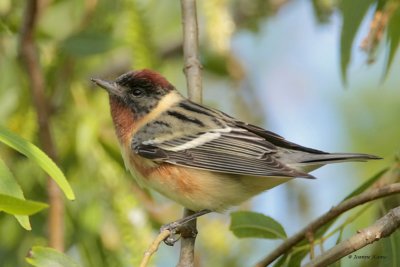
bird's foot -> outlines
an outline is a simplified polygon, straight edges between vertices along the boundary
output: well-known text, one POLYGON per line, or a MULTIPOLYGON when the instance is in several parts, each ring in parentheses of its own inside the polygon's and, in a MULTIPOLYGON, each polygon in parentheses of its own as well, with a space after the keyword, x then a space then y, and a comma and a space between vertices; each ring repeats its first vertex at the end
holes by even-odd
POLYGON ((178 220, 164 225, 160 228, 160 232, 162 232, 166 230, 170 231, 170 235, 163 241, 167 245, 172 246, 179 240, 181 236, 188 237, 196 237, 197 233, 197 231, 196 226, 192 227, 186 224, 187 223, 203 215, 212 212, 209 210, 202 210, 198 212, 197 212, 178 220))
POLYGON ((173 246, 180 238, 180 230, 181 224, 179 224, 176 220, 175 222, 169 223, 162 226, 161 225, 160 232, 162 232, 166 230, 170 231, 170 235, 165 239, 164 238, 164 243, 169 246, 173 246))

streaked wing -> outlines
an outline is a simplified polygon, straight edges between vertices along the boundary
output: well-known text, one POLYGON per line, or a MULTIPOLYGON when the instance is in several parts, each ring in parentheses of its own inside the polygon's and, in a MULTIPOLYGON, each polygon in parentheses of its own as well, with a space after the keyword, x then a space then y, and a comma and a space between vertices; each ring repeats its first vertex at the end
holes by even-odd
POLYGON ((195 168, 213 171, 244 175, 259 176, 303 177, 313 177, 284 165, 275 158, 276 154, 276 147, 269 142, 253 133, 241 128, 229 128, 218 129, 191 135, 184 136, 161 142, 154 142, 150 141, 144 142, 135 149, 138 154, 144 157, 159 161, 195 168))
POLYGON ((329 154, 329 153, 311 148, 305 147, 292 142, 288 141, 281 136, 277 134, 259 127, 251 124, 246 123, 239 121, 236 120, 235 123, 236 126, 247 130, 263 138, 267 141, 277 146, 284 148, 316 154, 329 154))

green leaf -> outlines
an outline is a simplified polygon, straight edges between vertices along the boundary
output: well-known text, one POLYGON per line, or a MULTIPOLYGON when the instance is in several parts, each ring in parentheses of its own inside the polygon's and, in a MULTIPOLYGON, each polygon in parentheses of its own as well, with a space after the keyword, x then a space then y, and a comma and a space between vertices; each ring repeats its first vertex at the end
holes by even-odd
POLYGON ((13 215, 31 215, 36 213, 48 207, 49 206, 45 203, 27 200, 25 200, 7 195, 3 194, 0 194, 0 210, 13 215))
POLYGON ((302 264, 301 263, 305 256, 309 255, 309 247, 305 246, 301 248, 298 246, 296 246, 291 249, 289 253, 287 253, 282 256, 274 263, 273 267, 298 267, 302 264))
POLYGON ((68 256, 54 249, 46 247, 34 246, 30 251, 27 257, 26 256, 26 261, 30 264, 37 267, 79 267, 79 265, 68 256))
POLYGON ((0 125, 0 141, 18 151, 26 156, 33 161, 43 169, 58 185, 64 193, 68 199, 72 200, 76 199, 74 193, 63 173, 53 161, 42 151, 36 146, 17 135, 0 125))
POLYGON ((342 78, 345 83, 347 82, 347 68, 351 58, 351 52, 352 46, 355 36, 362 21, 367 11, 371 5, 375 3, 375 0, 342 0, 340 4, 340 9, 342 13, 343 21, 342 27, 340 44, 341 62, 341 66, 342 78))
POLYGON ((69 37, 62 42, 60 46, 61 50, 70 55, 78 57, 88 56, 96 54, 105 52, 112 48, 113 43, 111 38, 109 34, 102 33, 98 32, 87 31, 83 31, 69 37))
POLYGON ((287 263, 290 259, 290 253, 286 253, 288 254, 285 254, 276 260, 273 266, 274 267, 280 267, 287 266, 287 263))
POLYGON ((242 238, 257 238, 278 239, 282 239, 286 238, 286 234, 282 226, 278 222, 271 218, 262 214, 253 212, 243 211, 239 211, 237 212, 231 213, 231 222, 230 229, 237 237, 242 238))
MULTIPOLYGON (((12 196, 23 200, 25 199, 22 190, 10 171, 1 158, 0 161, 0 194, 3 194, 12 196)), ((15 215, 16 220, 17 219, 21 226, 27 230, 31 230, 31 226, 30 224, 29 217, 25 215, 15 215)))
POLYGON ((287 262, 287 266, 294 267, 300 267, 301 265, 302 260, 306 257, 309 253, 310 252, 308 248, 304 248, 306 249, 296 250, 291 253, 289 261, 287 262))
POLYGON ((400 5, 397 3, 393 3, 393 5, 396 5, 396 9, 390 18, 388 23, 387 30, 387 40, 389 44, 389 51, 384 74, 384 78, 386 78, 388 74, 399 46, 400 40, 400 5))

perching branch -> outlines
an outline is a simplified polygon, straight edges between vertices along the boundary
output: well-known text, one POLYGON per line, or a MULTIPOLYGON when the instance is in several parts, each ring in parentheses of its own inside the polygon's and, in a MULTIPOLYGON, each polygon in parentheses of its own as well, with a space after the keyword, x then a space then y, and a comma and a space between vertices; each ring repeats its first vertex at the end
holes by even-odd
MULTIPOLYGON (((201 103, 202 99, 202 94, 201 65, 199 60, 198 37, 198 29, 196 7, 196 0, 181 0, 182 19, 183 29, 183 40, 184 62, 184 71, 186 76, 187 82, 188 97, 193 101, 201 103)), ((197 221, 196 219, 183 225, 180 230, 181 238, 181 247, 179 261, 177 267, 190 267, 194 266, 194 250, 197 231, 196 227, 197 221)), ((194 212, 185 208, 183 217, 190 216, 194 212)))
MULTIPOLYGON (((36 48, 34 34, 38 18, 39 8, 40 4, 38 0, 28 0, 26 6, 23 24, 21 29, 19 53, 20 60, 28 75, 31 93, 36 111, 39 128, 39 139, 44 151, 48 154, 49 157, 56 161, 56 153, 54 144, 50 129, 49 106, 44 91, 44 76, 39 61, 39 56, 36 48)), ((63 226, 64 210, 63 201, 60 190, 54 181, 48 178, 48 190, 50 206, 49 211, 49 245, 58 250, 63 251, 64 247, 64 235, 63 226)))
POLYGON ((329 211, 312 222, 300 231, 291 237, 287 239, 278 247, 256 265, 258 267, 267 266, 277 259, 277 258, 286 253, 297 244, 302 241, 306 237, 308 233, 314 233, 321 227, 333 219, 337 217, 343 213, 355 207, 377 199, 381 198, 398 193, 400 193, 400 183, 395 183, 388 185, 380 187, 382 188, 373 189, 346 200, 334 207, 329 211))
POLYGON ((317 257, 305 265, 305 267, 318 266, 327 266, 343 257, 372 243, 386 237, 390 235, 400 227, 400 206, 391 210, 384 216, 378 220, 373 225, 358 231, 357 230, 357 234, 335 246, 317 257))
MULTIPOLYGON (((194 254, 195 242, 197 234, 197 219, 195 219, 181 226, 179 230, 181 237, 181 245, 179 261, 177 267, 194 267, 194 254)), ((190 210, 185 208, 183 213, 183 217, 187 217, 195 213, 190 210)))

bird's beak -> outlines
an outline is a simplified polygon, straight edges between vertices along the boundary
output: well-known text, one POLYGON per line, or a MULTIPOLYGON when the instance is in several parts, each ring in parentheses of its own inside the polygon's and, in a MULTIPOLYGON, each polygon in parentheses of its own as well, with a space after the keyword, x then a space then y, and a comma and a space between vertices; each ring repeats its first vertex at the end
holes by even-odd
POLYGON ((111 82, 99 79, 93 78, 91 78, 91 81, 97 85, 105 89, 109 94, 122 97, 122 93, 118 86, 115 82, 111 82))

